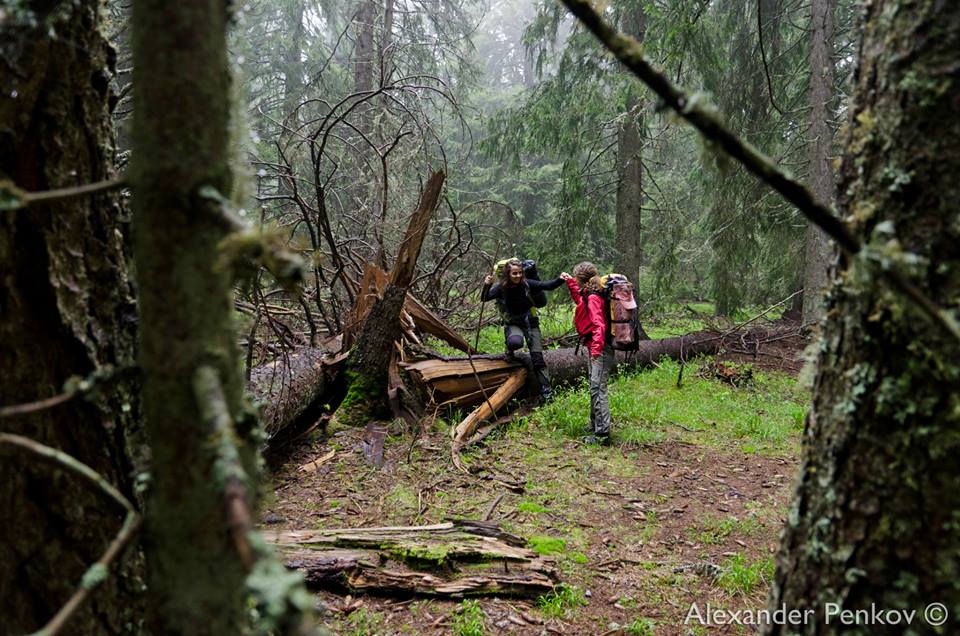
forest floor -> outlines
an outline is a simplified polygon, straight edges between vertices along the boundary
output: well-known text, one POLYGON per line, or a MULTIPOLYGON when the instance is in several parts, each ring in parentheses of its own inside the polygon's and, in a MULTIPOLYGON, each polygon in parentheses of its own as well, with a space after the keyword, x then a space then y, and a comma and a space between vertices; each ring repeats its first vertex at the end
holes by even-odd
MULTIPOLYGON (((609 447, 584 446, 578 439, 590 416, 585 386, 564 390, 555 401, 503 427, 463 457, 525 484, 521 494, 457 471, 449 460, 449 425, 463 414, 453 414, 416 439, 401 431, 387 439, 385 464, 378 470, 367 463, 361 450, 362 430, 340 430, 298 447, 273 474, 273 493, 266 498, 261 521, 272 530, 431 524, 454 518, 482 519, 501 495, 490 519, 528 540, 528 547, 557 559, 563 584, 554 594, 530 599, 484 597, 460 601, 366 596, 355 598, 317 591, 329 611, 324 622, 337 633, 354 635, 389 634, 721 634, 748 633, 749 627, 703 626, 695 619, 684 623, 694 603, 698 609, 757 610, 763 608, 798 463, 799 433, 810 396, 791 373, 732 363, 745 379, 738 387, 718 379, 708 359, 687 363, 681 388, 676 387, 679 365, 668 360, 647 371, 618 377, 610 383, 615 443, 609 447), (311 473, 298 470, 301 465, 331 453, 335 456, 311 473)), ((784 358, 796 359, 801 342, 783 348, 784 358)), ((786 365, 794 373, 800 363, 786 365)))

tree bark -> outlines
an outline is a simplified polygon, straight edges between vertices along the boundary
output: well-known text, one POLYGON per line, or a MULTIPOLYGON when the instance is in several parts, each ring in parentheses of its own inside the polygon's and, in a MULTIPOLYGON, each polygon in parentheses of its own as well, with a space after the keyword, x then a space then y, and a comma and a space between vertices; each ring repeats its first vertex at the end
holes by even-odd
MULTIPOLYGON (((918 316, 910 304, 880 281, 873 259, 859 257, 842 260, 829 292, 813 404, 805 425, 803 457, 797 493, 785 529, 770 604, 817 614, 804 626, 768 626, 767 634, 855 632, 852 627, 823 623, 825 603, 836 603, 839 610, 916 609, 916 633, 954 633, 960 605, 960 439, 960 346, 955 338, 918 316), (932 602, 941 602, 952 615, 940 632, 919 615, 932 602)), ((876 0, 867 6, 850 132, 842 165, 839 207, 874 254, 893 259, 910 272, 912 283, 956 315, 960 290, 960 140, 958 56, 960 49, 960 3, 876 0)), ((870 633, 903 633, 903 626, 859 628, 870 633)))
POLYGON ((200 380, 219 392, 229 419, 236 422, 235 440, 250 491, 256 492, 256 421, 244 403, 240 360, 234 341, 230 272, 217 265, 218 246, 229 230, 216 194, 230 195, 233 179, 229 165, 230 75, 226 52, 226 31, 229 15, 222 1, 208 0, 177 4, 160 0, 135 0, 133 16, 135 112, 131 174, 135 192, 135 250, 140 306, 140 363, 144 377, 144 403, 152 453, 152 477, 147 516, 150 608, 147 622, 155 634, 240 634, 248 619, 244 584, 247 573, 226 525, 224 489, 228 486, 213 477, 217 455, 211 445, 214 432, 205 424, 209 417, 198 388, 200 380), (200 370, 213 368, 214 378, 199 375, 200 370))
MULTIPOLYGON (((118 194, 111 192, 47 202, 0 215, 0 406, 47 399, 61 393, 66 380, 133 365, 136 320, 133 291, 128 280, 124 239, 127 213, 118 194)), ((23 2, 0 19, 0 180, 9 180, 27 192, 77 186, 114 178, 114 141, 110 116, 115 96, 109 88, 116 55, 104 37, 99 1, 84 0, 50 8, 47 2, 23 2)), ((25 633, 41 628, 71 596, 88 566, 94 563, 120 529, 122 519, 113 503, 86 487, 73 475, 16 452, 0 459, 0 632, 25 633)), ((19 434, 60 450, 89 465, 133 501, 130 436, 136 436, 140 411, 137 385, 128 372, 99 384, 97 395, 25 415, 0 419, 0 431, 19 434)), ((138 551, 111 566, 109 576, 66 625, 69 633, 106 635, 136 632, 145 601, 142 591, 143 563, 138 551)))
MULTIPOLYGON (((834 178, 831 163, 833 132, 830 125, 831 117, 830 106, 833 100, 834 74, 833 61, 834 15, 836 0, 812 0, 810 68, 811 74, 809 93, 810 118, 808 158, 810 187, 817 199, 826 204, 834 203, 834 178)), ((805 324, 816 322, 823 316, 823 291, 827 284, 829 262, 831 250, 829 240, 825 233, 812 223, 807 223, 804 256, 804 286, 802 319, 805 324)))
MULTIPOLYGON (((643 104, 639 99, 635 80, 629 78, 625 103, 626 111, 618 135, 617 158, 617 186, 615 223, 616 231, 615 247, 617 255, 616 269, 633 281, 637 281, 642 261, 642 203, 643 199, 642 184, 642 153, 645 124, 643 104)), ((642 6, 638 4, 623 21, 623 29, 642 43, 645 33, 645 17, 642 6)))

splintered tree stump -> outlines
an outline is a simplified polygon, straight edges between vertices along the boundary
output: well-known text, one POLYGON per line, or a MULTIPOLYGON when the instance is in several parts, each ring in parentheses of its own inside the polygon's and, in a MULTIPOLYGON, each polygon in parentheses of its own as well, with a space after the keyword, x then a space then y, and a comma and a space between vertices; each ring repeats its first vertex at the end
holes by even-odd
POLYGON ((340 529, 265 533, 267 540, 277 547, 289 567, 303 573, 309 585, 321 588, 387 594, 410 594, 445 597, 485 594, 535 596, 551 591, 559 581, 557 569, 553 560, 527 549, 522 538, 504 531, 492 522, 458 520, 445 523, 423 526, 340 529))
POLYGON ((423 190, 418 207, 411 218, 394 267, 391 271, 382 295, 374 299, 347 359, 347 393, 335 416, 338 421, 348 424, 365 424, 367 420, 390 416, 387 400, 387 374, 394 343, 402 335, 401 312, 405 304, 407 290, 412 282, 416 264, 430 220, 437 206, 445 176, 443 171, 438 171, 431 176, 423 190))

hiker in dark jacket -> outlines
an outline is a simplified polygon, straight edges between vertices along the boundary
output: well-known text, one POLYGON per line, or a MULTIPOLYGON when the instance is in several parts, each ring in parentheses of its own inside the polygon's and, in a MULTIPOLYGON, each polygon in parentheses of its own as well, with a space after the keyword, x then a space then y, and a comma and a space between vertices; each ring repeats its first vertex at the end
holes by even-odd
POLYGON ((494 276, 486 275, 481 293, 481 301, 496 300, 503 320, 506 351, 509 357, 522 347, 525 338, 529 349, 532 365, 539 384, 542 398, 546 401, 552 399, 553 393, 543 354, 543 341, 535 306, 530 291, 550 291, 558 288, 564 283, 560 277, 549 281, 542 281, 525 278, 522 262, 517 259, 510 259, 503 268, 501 280, 494 284, 494 276))

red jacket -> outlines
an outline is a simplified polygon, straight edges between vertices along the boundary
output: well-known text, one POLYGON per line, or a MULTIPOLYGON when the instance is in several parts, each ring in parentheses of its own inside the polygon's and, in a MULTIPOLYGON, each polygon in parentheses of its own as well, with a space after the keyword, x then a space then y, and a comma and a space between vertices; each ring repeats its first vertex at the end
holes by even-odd
POLYGON ((571 296, 576 305, 574 316, 575 328, 588 347, 592 358, 601 356, 605 345, 606 327, 606 321, 604 315, 604 300, 599 294, 589 294, 584 298, 580 293, 580 288, 575 278, 571 277, 565 281, 571 296))

